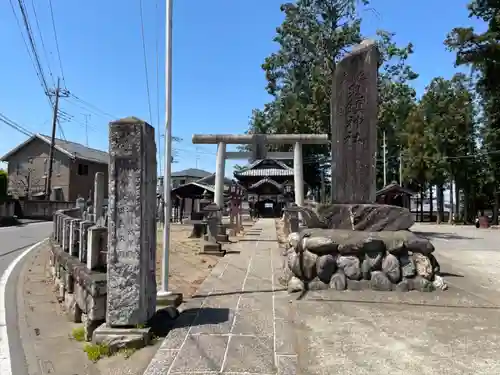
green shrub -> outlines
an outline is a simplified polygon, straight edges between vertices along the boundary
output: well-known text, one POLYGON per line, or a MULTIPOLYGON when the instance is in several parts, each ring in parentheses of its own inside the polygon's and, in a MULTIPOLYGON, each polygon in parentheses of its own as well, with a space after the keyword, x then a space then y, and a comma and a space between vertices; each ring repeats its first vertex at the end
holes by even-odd
POLYGON ((73 329, 72 331, 72 335, 75 340, 80 342, 84 341, 85 337, 85 333, 83 325, 82 327, 78 327, 73 329))
POLYGON ((108 346, 104 345, 86 344, 84 347, 84 351, 87 355, 88 359, 93 362, 97 362, 100 358, 106 357, 110 355, 110 351, 108 346))

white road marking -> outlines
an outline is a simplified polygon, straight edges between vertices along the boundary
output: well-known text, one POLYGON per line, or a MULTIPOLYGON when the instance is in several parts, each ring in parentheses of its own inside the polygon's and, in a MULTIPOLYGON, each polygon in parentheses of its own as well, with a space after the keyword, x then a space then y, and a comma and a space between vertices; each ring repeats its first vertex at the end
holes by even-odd
POLYGON ((15 268, 26 255, 27 255, 38 246, 47 240, 45 239, 31 246, 25 250, 16 258, 12 261, 6 270, 5 270, 0 279, 0 375, 13 375, 12 370, 10 354, 10 349, 8 339, 6 315, 6 301, 5 290, 10 276, 15 268))

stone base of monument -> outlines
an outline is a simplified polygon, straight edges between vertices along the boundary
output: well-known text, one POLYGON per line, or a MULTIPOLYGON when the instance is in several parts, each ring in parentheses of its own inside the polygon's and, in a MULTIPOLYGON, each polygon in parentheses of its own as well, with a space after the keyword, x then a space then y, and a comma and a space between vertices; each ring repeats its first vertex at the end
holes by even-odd
POLYGON ((224 256, 226 252, 226 251, 222 249, 222 245, 219 243, 209 242, 205 242, 203 245, 203 250, 199 253, 202 254, 215 255, 224 256))
POLYGON ((128 348, 132 348, 137 349, 142 348, 150 344, 153 336, 153 332, 151 327, 139 328, 131 327, 133 328, 119 328, 111 327, 104 323, 93 332, 92 341, 95 344, 102 345, 106 345, 109 349, 111 353, 114 353, 121 349, 128 348))
POLYGON ((414 217, 408 209, 396 206, 380 204, 335 204, 323 205, 312 202, 308 202, 306 206, 299 208, 304 224, 309 228, 338 229, 342 229, 360 231, 396 231, 409 229, 414 223, 414 217))
POLYGON ((99 344, 106 345, 112 354, 123 348, 131 348, 138 349, 150 345, 153 337, 162 337, 166 336, 173 326, 176 320, 179 316, 179 312, 175 306, 169 306, 157 310, 155 314, 150 319, 145 327, 112 327, 105 323, 102 324, 93 331, 92 340, 93 344, 99 344))
POLYGON ((219 242, 230 242, 229 239, 229 235, 227 234, 218 234, 216 237, 216 241, 219 242))
POLYGON ((424 292, 438 290, 446 290, 447 286, 440 274, 440 266, 433 254, 434 247, 430 241, 420 237, 409 231, 390 231, 370 232, 345 230, 307 229, 300 233, 293 233, 288 236, 289 249, 284 253, 284 275, 281 279, 281 283, 287 286, 289 292, 297 292, 307 290, 321 290, 325 289, 344 290, 349 289, 353 290, 370 289, 380 291, 405 291, 416 290, 424 292))
POLYGON ((171 292, 167 294, 157 293, 156 300, 156 305, 159 306, 173 306, 177 308, 177 307, 181 305, 183 301, 183 297, 182 293, 175 293, 171 292))

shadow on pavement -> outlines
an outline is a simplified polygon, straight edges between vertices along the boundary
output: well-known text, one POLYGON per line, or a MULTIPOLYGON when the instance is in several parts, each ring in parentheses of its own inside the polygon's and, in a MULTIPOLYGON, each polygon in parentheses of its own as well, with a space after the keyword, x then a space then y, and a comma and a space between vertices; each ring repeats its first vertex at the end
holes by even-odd
POLYGON ((440 271, 439 276, 446 277, 454 277, 463 278, 464 276, 462 275, 449 272, 441 272, 440 271))
POLYGON ((156 337, 165 337, 173 329, 195 326, 212 325, 223 323, 229 321, 230 315, 230 310, 226 308, 201 307, 203 308, 193 308, 185 310, 176 318, 172 316, 172 312, 167 308, 158 310, 155 315, 151 320, 149 324, 153 332, 156 337))
POLYGON ((425 237, 431 240, 434 238, 435 239, 450 239, 469 240, 473 240, 477 238, 472 237, 462 236, 457 234, 447 233, 434 232, 420 231, 414 231, 412 230, 411 232, 419 236, 425 237))
POLYGON ((269 293, 274 292, 285 291, 288 289, 286 288, 277 288, 279 289, 271 290, 273 289, 265 290, 252 290, 244 291, 238 290, 240 291, 229 292, 213 293, 209 295, 202 295, 196 294, 192 296, 192 299, 196 299, 209 297, 222 296, 231 295, 242 294, 263 293, 269 293))

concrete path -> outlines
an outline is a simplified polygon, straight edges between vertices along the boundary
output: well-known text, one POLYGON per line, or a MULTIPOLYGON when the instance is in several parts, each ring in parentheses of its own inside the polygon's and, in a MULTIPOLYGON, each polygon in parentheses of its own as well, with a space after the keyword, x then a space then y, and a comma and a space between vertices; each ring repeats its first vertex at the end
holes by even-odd
MULTIPOLYGON (((8 279, 5 284, 0 285, 0 298, 4 299, 5 311, 0 311, 0 346, 1 350, 0 357, 4 356, 3 352, 9 348, 10 358, 0 358, 0 375, 23 374, 25 366, 24 353, 19 338, 19 331, 17 321, 17 284, 20 267, 16 266, 12 271, 8 279), (12 369, 9 369, 9 364, 12 369)), ((37 222, 14 227, 6 227, 0 228, 0 278, 4 276, 10 265, 25 249, 48 237, 52 230, 52 222, 37 222)))
POLYGON ((229 373, 268 374, 288 374, 287 368, 295 362, 297 356, 288 349, 282 333, 286 327, 282 316, 278 315, 275 303, 276 291, 279 287, 276 271, 281 268, 281 258, 273 219, 260 219, 239 244, 239 254, 230 254, 223 258, 201 286, 197 297, 183 305, 183 312, 174 329, 170 332, 145 373, 149 375, 158 374, 210 374, 229 373))
MULTIPOLYGON (((491 244, 489 234, 472 235, 472 229, 427 228, 427 236, 438 231, 444 240, 436 239, 437 255, 451 288, 445 292, 424 293, 414 292, 407 293, 360 291, 337 292, 333 291, 310 292, 301 300, 283 290, 278 281, 283 261, 277 243, 273 220, 261 219, 240 245, 241 253, 226 256, 202 285, 198 297, 188 302, 175 328, 169 333, 144 375, 163 374, 171 375, 192 374, 284 374, 320 375, 339 374, 399 374, 403 375, 460 374, 500 374, 500 317, 498 304, 492 294, 485 293, 473 276, 486 267, 487 272, 497 272, 495 256, 490 266, 486 264, 487 255, 480 254, 491 244), (454 232, 466 230, 470 238, 453 238, 454 232), (480 259, 476 270, 465 272, 474 259, 480 259), (460 274, 451 273, 452 265, 465 270, 460 274), (461 253, 480 248, 474 256, 461 253)), ((498 291, 496 280, 490 283, 489 292, 498 291)), ((418 225, 415 230, 426 231, 418 225)))

